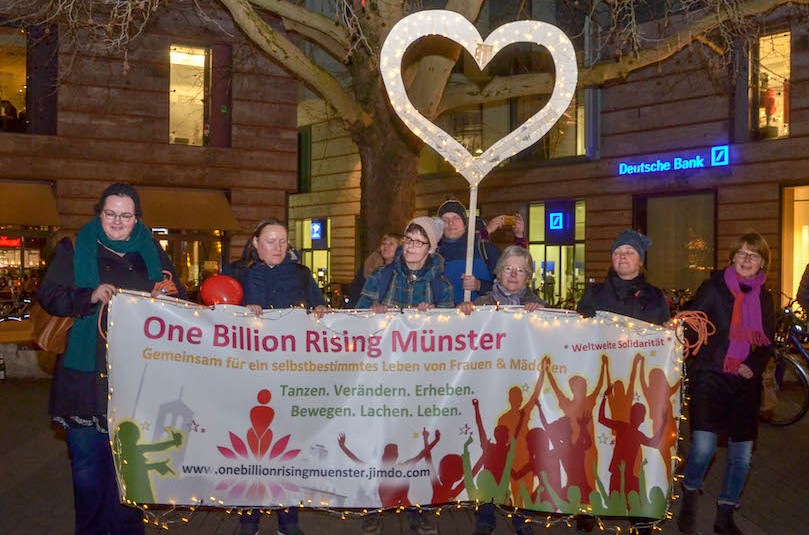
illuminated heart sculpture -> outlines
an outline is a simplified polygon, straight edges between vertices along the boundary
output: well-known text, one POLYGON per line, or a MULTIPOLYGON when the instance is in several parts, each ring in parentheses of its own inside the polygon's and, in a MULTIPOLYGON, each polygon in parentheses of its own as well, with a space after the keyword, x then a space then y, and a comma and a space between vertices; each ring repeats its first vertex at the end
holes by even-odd
POLYGON ((578 72, 574 47, 568 37, 558 28, 550 24, 537 21, 521 21, 509 23, 499 27, 484 41, 474 26, 459 13, 441 10, 428 10, 415 13, 402 19, 394 26, 383 45, 381 53, 381 70, 389 98, 395 111, 412 132, 445 158, 474 188, 496 166, 505 159, 529 147, 542 138, 566 111, 575 92, 578 72), (481 71, 504 46, 520 42, 534 43, 548 49, 555 64, 556 81, 551 97, 544 107, 513 131, 478 156, 471 155, 464 146, 421 114, 412 104, 406 92, 401 71, 402 59, 408 47, 418 39, 429 35, 440 35, 459 43, 474 57, 481 71))

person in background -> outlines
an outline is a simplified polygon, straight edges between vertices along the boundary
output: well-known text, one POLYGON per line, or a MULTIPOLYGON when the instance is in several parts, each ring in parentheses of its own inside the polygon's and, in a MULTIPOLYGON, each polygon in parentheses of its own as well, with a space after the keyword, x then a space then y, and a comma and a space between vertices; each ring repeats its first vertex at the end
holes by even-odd
MULTIPOLYGON (((630 229, 625 229, 619 235, 611 247, 611 266, 603 283, 589 286, 577 305, 577 310, 583 317, 593 317, 598 310, 616 313, 654 324, 662 325, 670 319, 670 310, 662 290, 646 282, 643 272, 643 268, 647 249, 651 243, 651 239, 640 233, 630 229)), ((577 532, 582 533, 590 533, 595 526, 595 518, 588 516, 577 516, 577 532)), ((651 527, 646 526, 632 528, 640 535, 651 534, 651 527)), ((632 519, 632 525, 651 522, 644 519, 632 519)), ((586 466, 591 466, 595 459, 590 457, 586 466)))
POLYGON ((689 413, 690 439, 682 483, 683 500, 678 519, 678 527, 682 533, 694 533, 696 528, 698 501, 706 473, 715 453, 719 436, 727 436, 727 458, 722 488, 717 501, 714 533, 740 535, 742 531, 735 525, 733 514, 738 507, 749 470, 757 431, 763 372, 773 353, 772 343, 775 331, 775 307, 772 295, 765 288, 766 270, 770 262, 770 250, 765 239, 752 231, 739 237, 731 248, 730 263, 725 269, 715 272, 699 288, 693 300, 686 308, 704 312, 716 330, 699 352, 687 362, 690 391, 689 413))
POLYGON ((106 341, 99 333, 99 314, 101 328, 106 331, 106 306, 119 288, 187 297, 185 291, 164 280, 164 272, 171 274, 171 280, 177 280, 172 263, 141 220, 142 212, 137 191, 130 184, 116 183, 105 189, 95 207, 95 217, 81 228, 74 243, 67 237, 58 243, 48 270, 36 294, 39 304, 51 315, 74 318, 65 353, 58 357, 53 380, 49 408, 52 421, 65 428, 72 472, 76 534, 113 533, 141 534, 145 531, 141 509, 121 505, 107 426, 107 403, 109 392, 107 376, 106 341))
POLYGON ((479 235, 475 235, 475 244, 473 248, 473 257, 472 274, 465 275, 468 220, 465 207, 458 200, 448 200, 441 205, 438 210, 438 215, 444 223, 443 235, 439 245, 438 252, 444 259, 445 272, 454 289, 454 306, 460 304, 464 299, 464 290, 471 291, 472 302, 480 295, 485 294, 491 291, 494 279, 494 271, 500 252, 490 241, 482 240, 479 235))
MULTIPOLYGON (((242 303, 259 318, 263 314, 263 309, 301 307, 313 309, 320 316, 326 311, 326 302, 309 269, 298 263, 298 257, 289 247, 286 227, 273 217, 262 220, 256 227, 249 244, 243 253, 245 261, 243 276, 244 295, 242 303)), ((303 535, 298 518, 298 508, 278 509, 278 535, 303 535)), ((252 535, 258 533, 260 514, 255 508, 240 516, 240 535, 252 535)))
POLYGON ((351 285, 350 295, 347 304, 348 308, 354 308, 361 294, 362 289, 366 281, 375 270, 392 262, 402 239, 401 234, 390 232, 386 232, 381 237, 377 247, 366 259, 361 270, 356 275, 351 285))
POLYGON ((474 302, 463 302, 458 305, 458 309, 467 315, 471 313, 475 305, 524 305, 527 312, 531 312, 539 308, 546 307, 547 303, 532 292, 528 285, 533 275, 533 260, 529 251, 517 245, 511 245, 505 249, 498 260, 494 271, 496 279, 490 292, 477 298, 474 302))

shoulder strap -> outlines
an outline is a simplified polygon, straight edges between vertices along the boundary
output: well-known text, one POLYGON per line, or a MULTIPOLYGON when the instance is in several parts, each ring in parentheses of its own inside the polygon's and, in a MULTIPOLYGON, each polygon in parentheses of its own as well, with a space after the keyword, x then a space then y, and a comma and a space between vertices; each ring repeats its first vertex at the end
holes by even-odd
POLYGON ((433 304, 437 306, 439 304, 439 300, 441 295, 442 287, 442 278, 439 274, 439 276, 433 278, 431 282, 431 288, 432 292, 433 304))
POLYGON ((394 263, 392 262, 383 267, 380 277, 377 290, 378 290, 378 296, 377 303, 381 303, 385 296, 387 292, 392 281, 394 270, 394 263))

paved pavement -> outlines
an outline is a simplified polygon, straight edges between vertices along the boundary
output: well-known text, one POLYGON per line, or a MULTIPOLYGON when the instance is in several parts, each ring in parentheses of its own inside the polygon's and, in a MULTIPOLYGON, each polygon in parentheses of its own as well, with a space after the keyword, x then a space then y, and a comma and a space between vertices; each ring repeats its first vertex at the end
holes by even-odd
MULTIPOLYGON (((55 535, 72 533, 72 493, 66 449, 63 438, 49 426, 46 415, 49 380, 12 379, 0 382, 0 535, 44 534, 55 535)), ((762 427, 750 479, 743 497, 743 506, 737 514, 737 523, 746 535, 796 535, 809 533, 808 509, 809 495, 809 417, 789 428, 762 427)), ((158 512, 170 534, 231 535, 238 533, 238 517, 221 510, 158 512)), ((362 533, 360 520, 342 520, 339 513, 309 512, 301 513, 301 526, 308 535, 345 535, 362 533)), ((721 469, 724 464, 724 453, 721 449, 708 478, 699 518, 699 533, 712 534, 713 504, 720 486, 721 469)), ((472 535, 473 517, 470 511, 447 510, 435 519, 441 535, 472 535)), ((407 534, 405 515, 388 514, 384 520, 383 535, 407 534)), ((535 534, 575 534, 575 529, 561 524, 549 528, 536 523, 533 528, 535 534)), ((269 514, 262 521, 260 534, 275 534, 275 516, 269 514)), ((678 534, 676 524, 671 520, 661 525, 663 535, 678 534)), ((497 534, 514 533, 504 515, 498 525, 497 534)), ((626 534, 627 523, 606 521, 607 531, 619 527, 626 534)), ((167 532, 162 527, 150 526, 146 532, 150 535, 167 532)), ((675 513, 679 508, 679 502, 671 507, 675 513)))

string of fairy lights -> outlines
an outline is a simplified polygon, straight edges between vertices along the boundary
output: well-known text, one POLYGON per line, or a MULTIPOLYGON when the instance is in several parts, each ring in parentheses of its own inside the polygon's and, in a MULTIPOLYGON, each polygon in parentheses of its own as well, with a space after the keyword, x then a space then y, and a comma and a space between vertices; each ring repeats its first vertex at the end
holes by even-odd
MULTIPOLYGON (((477 511, 481 502, 459 501, 441 505, 421 505, 372 508, 351 508, 335 507, 327 501, 314 502, 310 499, 295 505, 279 503, 274 507, 235 507, 214 495, 205 499, 193 497, 194 505, 178 505, 172 502, 155 506, 126 500, 127 504, 143 510, 145 523, 161 530, 168 530, 189 525, 195 513, 213 508, 230 515, 258 514, 268 516, 279 510, 287 511, 293 507, 312 510, 332 516, 336 520, 350 520, 378 514, 401 514, 410 508, 438 517, 452 510, 477 511)), ((674 353, 678 356, 675 370, 682 378, 680 389, 681 397, 681 414, 675 416, 678 444, 683 438, 680 431, 681 422, 686 420, 685 411, 687 404, 686 378, 682 375, 683 329, 682 321, 676 318, 665 327, 649 324, 611 313, 599 312, 592 318, 584 318, 574 311, 555 309, 541 309, 528 313, 520 306, 480 307, 510 314, 518 321, 529 321, 534 328, 545 328, 551 325, 585 323, 607 324, 621 330, 623 336, 643 336, 673 334, 677 340, 674 353)), ((120 289, 117 296, 110 303, 110 308, 123 297, 128 296, 131 302, 144 298, 163 307, 176 307, 191 310, 195 316, 205 309, 229 312, 236 318, 254 317, 258 322, 278 320, 305 307, 265 310, 260 318, 237 305, 218 305, 206 306, 165 296, 152 297, 147 293, 120 289)), ((396 308, 379 315, 369 310, 340 310, 328 309, 327 314, 341 314, 366 318, 380 317, 378 328, 369 334, 377 334, 385 330, 396 317, 404 314, 424 322, 447 322, 464 314, 456 309, 432 309, 425 311, 410 308, 400 309, 396 308)), ((672 480, 669 486, 669 497, 663 517, 659 520, 637 521, 627 527, 598 517, 589 505, 582 506, 578 514, 593 516, 599 531, 607 533, 635 533, 640 529, 649 527, 656 532, 662 531, 661 524, 674 516, 669 507, 678 497, 675 484, 683 477, 672 470, 672 480)), ((573 527, 576 521, 576 515, 535 511, 495 504, 496 509, 509 520, 515 519, 546 528, 560 526, 573 527)), ((314 311, 309 311, 310 319, 336 336, 344 334, 331 329, 314 311)), ((676 468, 683 460, 674 453, 671 459, 676 468)), ((124 485, 122 476, 118 472, 118 480, 124 485)), ((108 363, 108 373, 113 367, 108 363)), ((109 395, 113 394, 111 385, 109 395)))

